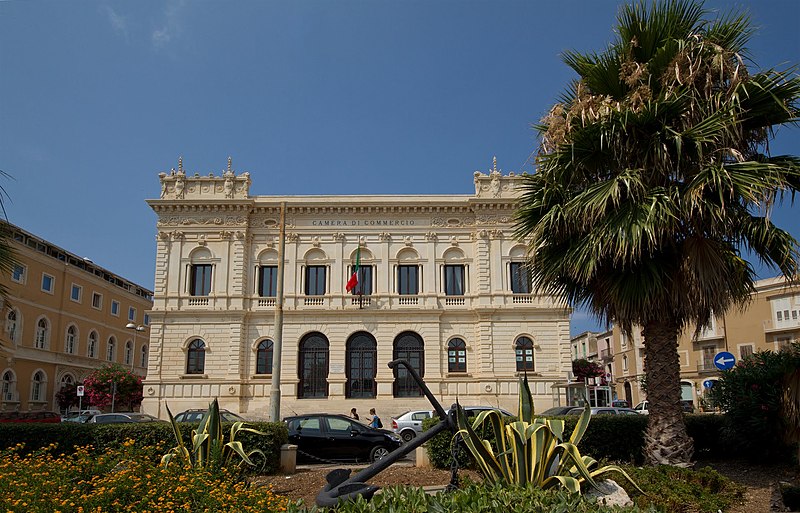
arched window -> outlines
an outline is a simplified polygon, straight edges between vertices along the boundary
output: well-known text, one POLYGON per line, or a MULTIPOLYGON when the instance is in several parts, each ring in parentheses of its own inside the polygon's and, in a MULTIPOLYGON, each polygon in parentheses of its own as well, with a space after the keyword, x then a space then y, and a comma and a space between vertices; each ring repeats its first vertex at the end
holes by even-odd
POLYGON ((133 344, 130 340, 126 342, 125 350, 125 354, 124 361, 125 365, 132 365, 133 359, 133 344))
POLYGON ((70 374, 67 374, 63 375, 60 381, 60 388, 64 389, 63 388, 74 383, 74 377, 70 374))
POLYGON ((115 346, 116 342, 114 337, 113 336, 108 339, 106 359, 109 361, 114 361, 115 355, 115 346))
POLYGON ((77 335, 77 329, 72 325, 67 328, 65 343, 65 353, 70 354, 74 354, 75 350, 77 335))
POLYGON ((349 338, 346 345, 346 370, 347 380, 345 393, 348 398, 376 398, 376 383, 375 379, 377 371, 377 342, 371 334, 364 332, 359 332, 349 338))
POLYGON ((41 318, 37 323, 36 333, 35 340, 35 347, 38 349, 46 349, 49 336, 49 324, 46 318, 41 318))
POLYGON ((187 361, 186 374, 203 374, 205 370, 205 344, 203 340, 199 339, 194 339, 189 345, 187 351, 187 361))
POLYGON ((16 379, 15 375, 11 370, 7 370, 7 371, 3 373, 2 380, 2 400, 5 402, 13 402, 18 400, 16 396, 16 379))
POLYGON ((263 340, 257 345, 256 366, 256 374, 272 374, 273 364, 273 351, 274 345, 272 340, 263 340))
POLYGON ((15 309, 10 309, 7 315, 6 320, 6 332, 8 335, 9 340, 14 344, 17 340, 18 315, 15 309))
POLYGON ((326 337, 320 333, 310 333, 301 340, 299 348, 299 364, 298 369, 299 377, 298 398, 319 398, 328 396, 327 378, 328 374, 329 343, 326 337))
POLYGON ((517 372, 530 371, 534 371, 534 364, 533 343, 531 339, 523 336, 518 338, 515 345, 516 361, 516 368, 517 372))
POLYGON ((213 260, 211 252, 205 248, 198 248, 192 252, 188 276, 188 281, 189 294, 192 296, 208 296, 212 289, 213 260))
MULTIPOLYGON (((395 338, 393 349, 393 359, 403 359, 407 360, 412 368, 418 373, 421 378, 424 377, 424 343, 421 337, 417 334, 413 332, 403 332, 395 338)), ((405 367, 397 366, 393 370, 395 379, 393 392, 395 397, 419 397, 423 395, 421 390, 405 367)))
POLYGON ((148 368, 148 349, 146 345, 145 345, 141 347, 140 356, 140 366, 144 368, 148 368))
POLYGON ((452 373, 459 372, 466 372, 467 368, 466 347, 465 341, 459 338, 454 338, 448 342, 448 372, 452 373))
POLYGON ((31 384, 31 393, 30 400, 33 402, 43 402, 45 397, 46 387, 47 383, 45 374, 41 371, 38 371, 34 373, 31 384))
POLYGON ((91 331, 88 338, 87 349, 87 356, 91 358, 96 358, 97 356, 98 335, 96 331, 91 331))

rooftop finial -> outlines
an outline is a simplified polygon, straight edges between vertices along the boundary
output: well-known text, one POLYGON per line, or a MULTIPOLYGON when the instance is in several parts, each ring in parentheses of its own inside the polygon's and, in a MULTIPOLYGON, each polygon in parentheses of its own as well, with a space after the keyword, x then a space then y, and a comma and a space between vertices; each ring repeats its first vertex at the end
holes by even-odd
POLYGON ((492 167, 492 172, 496 173, 497 171, 498 173, 497 164, 497 160, 496 156, 493 156, 492 167))
POLYGON ((178 166, 178 171, 179 173, 183 173, 183 169, 182 156, 179 157, 178 166))
POLYGON ((227 171, 228 173, 232 173, 232 158, 229 156, 227 160, 227 171))

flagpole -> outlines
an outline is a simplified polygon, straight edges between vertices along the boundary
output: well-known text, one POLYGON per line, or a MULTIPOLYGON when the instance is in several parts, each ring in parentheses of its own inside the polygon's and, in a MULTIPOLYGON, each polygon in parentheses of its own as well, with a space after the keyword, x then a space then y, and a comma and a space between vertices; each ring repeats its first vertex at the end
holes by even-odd
POLYGON ((280 422, 280 410, 281 392, 280 388, 281 370, 282 340, 283 310, 284 260, 285 256, 285 217, 286 203, 281 201, 280 220, 279 250, 278 261, 274 327, 273 356, 272 376, 270 394, 270 421, 275 422, 280 422))

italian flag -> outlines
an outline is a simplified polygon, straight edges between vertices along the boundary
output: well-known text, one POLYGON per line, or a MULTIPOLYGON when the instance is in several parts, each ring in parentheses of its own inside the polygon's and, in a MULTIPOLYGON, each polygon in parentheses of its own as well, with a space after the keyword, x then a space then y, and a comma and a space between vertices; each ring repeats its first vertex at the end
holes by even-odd
POLYGON ((352 274, 346 285, 346 291, 349 292, 353 290, 358 284, 358 273, 360 265, 360 244, 357 249, 356 259, 356 263, 352 274))

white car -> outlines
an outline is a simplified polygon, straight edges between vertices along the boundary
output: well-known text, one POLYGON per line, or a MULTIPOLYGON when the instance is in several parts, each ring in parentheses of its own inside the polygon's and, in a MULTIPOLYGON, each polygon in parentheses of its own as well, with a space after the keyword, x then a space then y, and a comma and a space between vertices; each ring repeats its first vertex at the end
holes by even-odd
POLYGON ((645 400, 636 405, 633 409, 638 413, 644 415, 648 415, 649 413, 649 401, 645 400))

